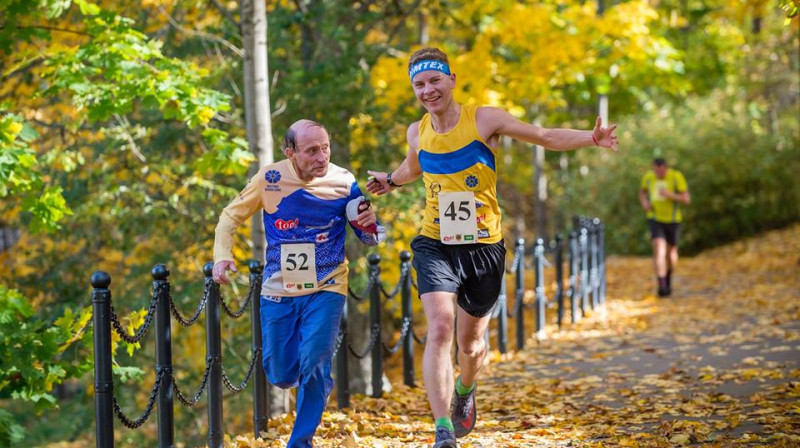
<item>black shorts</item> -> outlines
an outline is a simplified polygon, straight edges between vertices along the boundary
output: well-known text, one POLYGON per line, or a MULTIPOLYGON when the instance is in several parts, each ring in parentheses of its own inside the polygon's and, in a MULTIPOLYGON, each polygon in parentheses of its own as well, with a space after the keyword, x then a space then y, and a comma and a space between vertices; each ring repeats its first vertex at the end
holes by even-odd
POLYGON ((419 295, 431 292, 449 292, 457 294, 457 304, 469 314, 475 317, 483 317, 491 312, 498 299, 504 272, 506 251, 503 241, 491 244, 446 245, 435 239, 419 235, 412 240, 411 247, 414 255, 413 265, 417 272, 419 295))
POLYGON ((680 223, 665 223, 659 222, 653 219, 649 219, 648 222, 651 235, 651 239, 664 238, 669 246, 677 246, 680 232, 680 223))

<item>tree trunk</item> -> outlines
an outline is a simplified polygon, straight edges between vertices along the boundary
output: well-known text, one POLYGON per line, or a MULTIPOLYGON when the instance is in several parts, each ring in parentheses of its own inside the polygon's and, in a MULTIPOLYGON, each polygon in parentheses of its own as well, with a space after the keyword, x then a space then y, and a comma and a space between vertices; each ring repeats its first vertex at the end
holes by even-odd
MULTIPOLYGON (((268 83, 267 48, 267 26, 265 0, 241 0, 241 26, 245 50, 244 63, 244 96, 247 139, 251 150, 257 159, 257 165, 252 166, 250 176, 254 175, 261 167, 273 162, 273 146, 268 83)), ((263 224, 259 213, 252 217, 251 232, 253 246, 252 255, 254 259, 264 261, 265 240, 263 224)))
MULTIPOLYGON (((241 0, 240 6, 241 16, 241 30, 245 53, 243 65, 245 120, 246 124, 246 134, 250 149, 257 158, 257 163, 251 167, 250 177, 262 167, 274 161, 269 92, 267 29, 267 21, 265 0, 241 0)), ((265 243, 264 227, 261 214, 254 214, 251 221, 252 257, 264 263, 265 243)), ((269 386, 269 404, 271 417, 288 411, 291 397, 288 392, 269 386)))

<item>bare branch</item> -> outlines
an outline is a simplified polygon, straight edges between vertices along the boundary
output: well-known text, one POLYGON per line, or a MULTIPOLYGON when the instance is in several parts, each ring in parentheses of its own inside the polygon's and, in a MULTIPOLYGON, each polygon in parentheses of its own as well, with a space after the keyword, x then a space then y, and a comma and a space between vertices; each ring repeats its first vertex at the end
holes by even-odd
POLYGON ((210 0, 210 3, 229 21, 238 29, 240 28, 240 23, 234 17, 229 10, 228 10, 216 0, 210 0))
POLYGON ((160 4, 159 7, 161 14, 165 16, 173 27, 182 32, 191 35, 202 37, 202 38, 216 42, 226 47, 240 57, 244 57, 244 51, 228 41, 218 36, 202 31, 189 29, 182 26, 173 19, 160 4))
POLYGON ((145 156, 141 152, 138 147, 132 135, 128 132, 129 122, 123 117, 118 114, 114 114, 115 117, 120 125, 120 129, 128 142, 132 153, 139 158, 141 162, 145 162, 146 160, 145 156))
MULTIPOLYGON (((14 28, 21 29, 40 29, 49 31, 53 31, 67 33, 91 37, 92 35, 86 32, 82 31, 62 28, 46 26, 36 25, 34 26, 17 26, 14 28)), ((5 26, 0 26, 0 29, 5 29, 5 26)))
POLYGON ((16 66, 9 68, 9 70, 4 73, 0 74, 0 79, 6 79, 11 77, 16 74, 23 73, 42 64, 44 60, 44 55, 40 54, 26 61, 19 62, 16 66))
POLYGON ((280 101, 279 99, 278 103, 278 107, 271 113, 271 117, 274 118, 282 114, 286 110, 288 105, 286 101, 280 101))

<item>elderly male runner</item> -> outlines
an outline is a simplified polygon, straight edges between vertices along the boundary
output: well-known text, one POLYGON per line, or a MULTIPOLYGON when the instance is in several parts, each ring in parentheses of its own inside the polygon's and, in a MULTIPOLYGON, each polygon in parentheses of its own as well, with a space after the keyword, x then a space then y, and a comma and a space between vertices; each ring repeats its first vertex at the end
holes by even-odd
POLYGON ((447 56, 436 48, 424 48, 412 54, 408 66, 412 87, 417 99, 427 112, 421 120, 410 125, 407 132, 408 155, 399 167, 391 173, 369 172, 374 178, 367 185, 369 192, 383 194, 415 180, 422 175, 426 189, 426 206, 421 232, 411 243, 421 297, 428 324, 428 336, 423 358, 423 376, 435 423, 435 448, 456 447, 456 437, 463 437, 473 429, 476 421, 475 393, 477 376, 486 352, 483 335, 488 326, 491 311, 497 301, 505 264, 505 252, 497 197, 496 148, 501 134, 556 150, 568 150, 592 146, 617 148, 616 126, 603 128, 598 117, 593 131, 542 128, 521 122, 503 110, 491 107, 479 107, 459 104, 452 97, 457 75, 450 73, 447 56), (454 382, 450 352, 456 323, 460 377, 454 382))
POLYGON ((216 230, 213 277, 216 282, 227 284, 226 270, 236 271, 231 252, 235 230, 257 211, 262 211, 267 243, 260 304, 263 341, 263 365, 270 383, 282 388, 298 387, 296 420, 287 448, 310 448, 332 388, 331 361, 347 291, 348 267, 345 255, 345 223, 349 221, 357 236, 367 245, 376 245, 385 238, 385 229, 377 224, 375 213, 362 195, 353 175, 346 170, 330 163, 329 135, 323 126, 310 120, 300 120, 292 125, 285 134, 282 147, 288 159, 262 167, 233 202, 222 211, 216 230))

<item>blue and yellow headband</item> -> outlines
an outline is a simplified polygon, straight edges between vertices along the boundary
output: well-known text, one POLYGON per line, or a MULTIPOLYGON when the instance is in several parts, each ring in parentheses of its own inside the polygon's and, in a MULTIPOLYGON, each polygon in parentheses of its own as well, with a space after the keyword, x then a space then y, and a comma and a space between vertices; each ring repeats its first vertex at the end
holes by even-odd
POLYGON ((418 62, 411 66, 409 70, 409 77, 413 80, 414 76, 420 72, 429 71, 438 71, 446 75, 451 75, 449 67, 445 62, 436 60, 423 60, 418 62))

